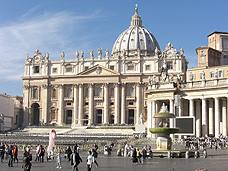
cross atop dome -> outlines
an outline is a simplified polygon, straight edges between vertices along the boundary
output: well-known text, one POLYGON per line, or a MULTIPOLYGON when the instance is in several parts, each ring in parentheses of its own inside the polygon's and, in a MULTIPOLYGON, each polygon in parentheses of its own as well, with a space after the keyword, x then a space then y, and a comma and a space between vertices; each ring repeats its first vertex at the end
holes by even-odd
POLYGON ((131 26, 137 26, 142 27, 142 22, 141 17, 138 13, 138 4, 136 4, 135 7, 135 13, 133 17, 132 15, 131 26))

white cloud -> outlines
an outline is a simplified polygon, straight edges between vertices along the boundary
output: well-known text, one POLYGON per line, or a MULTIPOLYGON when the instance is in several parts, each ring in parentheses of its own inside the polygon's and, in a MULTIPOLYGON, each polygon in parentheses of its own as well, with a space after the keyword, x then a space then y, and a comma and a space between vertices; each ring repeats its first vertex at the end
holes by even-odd
POLYGON ((98 17, 97 13, 81 16, 76 16, 68 12, 64 11, 56 13, 51 13, 45 12, 39 15, 34 14, 40 7, 34 7, 22 16, 16 21, 8 23, 6 26, 1 26, 0 29, 0 74, 1 78, 9 80, 20 80, 23 75, 24 65, 26 53, 29 53, 29 56, 33 56, 35 49, 44 50, 43 54, 50 51, 55 51, 55 49, 59 49, 64 50, 68 48, 71 41, 70 37, 77 28, 80 22, 84 20, 89 20, 98 17))

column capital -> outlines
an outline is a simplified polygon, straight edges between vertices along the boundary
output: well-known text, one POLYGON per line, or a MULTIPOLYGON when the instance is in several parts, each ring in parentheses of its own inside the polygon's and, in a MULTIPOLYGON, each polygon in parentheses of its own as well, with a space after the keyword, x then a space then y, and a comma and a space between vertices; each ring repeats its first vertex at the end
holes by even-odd
POLYGON ((103 86, 104 88, 108 88, 109 83, 104 83, 103 86))
POLYGON ((94 83, 89 83, 88 86, 89 88, 93 88, 94 83))
POLYGON ((30 85, 24 85, 23 88, 27 90, 30 88, 30 85))
POLYGON ((73 84, 73 87, 76 88, 78 87, 78 84, 73 84))
POLYGON ((79 88, 82 88, 83 87, 83 83, 80 83, 79 86, 79 88))
POLYGON ((44 84, 43 83, 42 88, 46 89, 50 86, 48 84, 44 84))

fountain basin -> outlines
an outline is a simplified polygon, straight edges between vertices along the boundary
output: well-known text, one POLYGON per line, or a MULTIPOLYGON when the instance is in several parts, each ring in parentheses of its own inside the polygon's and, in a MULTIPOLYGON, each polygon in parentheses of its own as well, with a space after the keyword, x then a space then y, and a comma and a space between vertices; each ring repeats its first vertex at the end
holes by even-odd
POLYGON ((179 130, 179 128, 166 128, 162 127, 164 128, 149 128, 149 130, 151 133, 160 134, 174 134, 178 132, 179 130))

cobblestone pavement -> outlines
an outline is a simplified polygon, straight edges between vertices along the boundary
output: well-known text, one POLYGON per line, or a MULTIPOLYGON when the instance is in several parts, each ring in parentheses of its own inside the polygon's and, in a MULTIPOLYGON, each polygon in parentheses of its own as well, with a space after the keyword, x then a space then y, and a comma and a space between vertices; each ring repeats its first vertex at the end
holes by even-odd
MULTIPOLYGON (((138 171, 149 171, 153 170, 160 171, 174 171, 172 170, 181 171, 193 171, 197 169, 205 168, 209 171, 228 171, 228 149, 222 150, 215 150, 211 149, 213 150, 208 150, 208 158, 201 157, 197 159, 193 158, 188 159, 182 158, 169 159, 167 158, 157 158, 147 159, 145 163, 141 164, 132 164, 130 157, 118 157, 115 152, 109 157, 103 156, 103 154, 99 154, 98 160, 99 166, 97 169, 94 164, 93 166, 92 171, 133 171, 131 170, 138 171)), ((60 170, 65 171, 72 170, 70 164, 66 159, 62 157, 62 169, 57 169, 55 160, 42 163, 32 161, 32 171, 53 171, 60 170)), ((6 159, 4 163, 0 163, 0 171, 15 171, 24 170, 21 168, 22 162, 22 156, 20 151, 19 163, 14 163, 14 167, 8 167, 6 159)), ((79 171, 86 171, 86 152, 82 152, 81 156, 83 161, 79 166, 79 171)), ((34 155, 33 158, 34 160, 34 155)))

